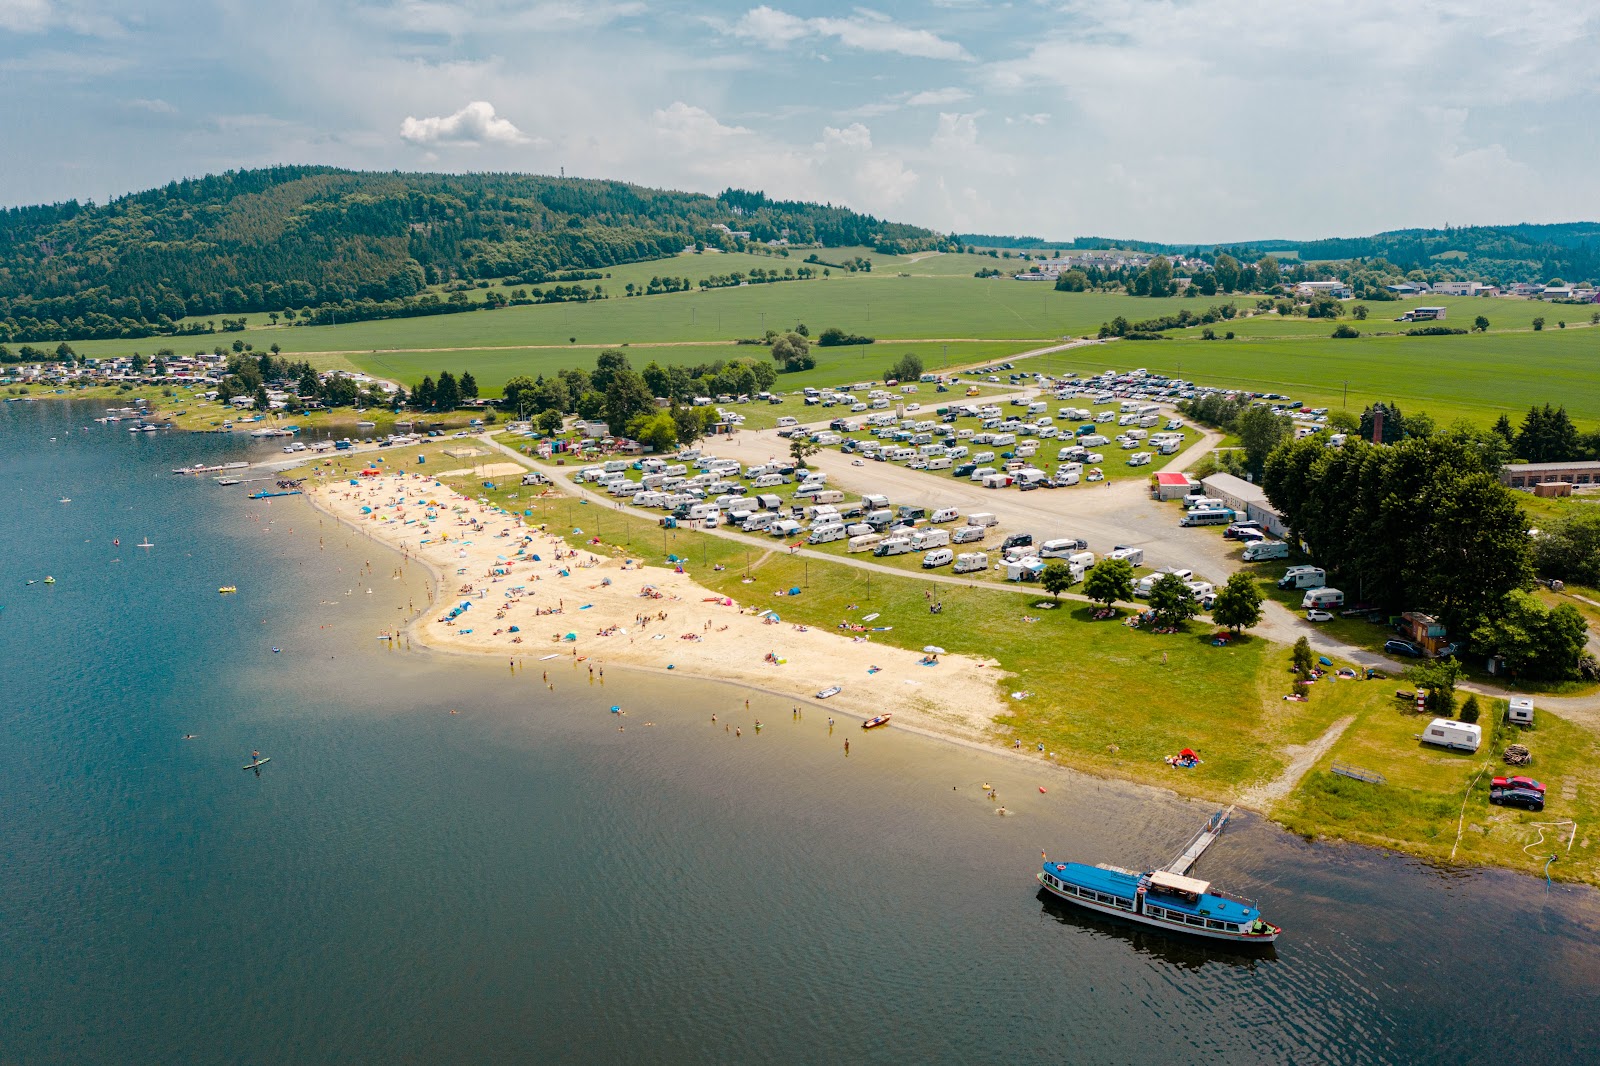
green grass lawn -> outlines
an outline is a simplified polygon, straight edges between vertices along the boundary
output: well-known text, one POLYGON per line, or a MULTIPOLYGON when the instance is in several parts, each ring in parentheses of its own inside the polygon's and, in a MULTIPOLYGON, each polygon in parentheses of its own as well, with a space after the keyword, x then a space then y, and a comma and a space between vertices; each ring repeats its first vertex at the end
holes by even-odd
POLYGON ((1292 830, 1408 850, 1437 861, 1448 860, 1466 807, 1456 861, 1491 863, 1538 874, 1550 854, 1560 855, 1551 876, 1596 881, 1600 874, 1586 828, 1600 813, 1600 742, 1592 732, 1540 709, 1531 732, 1503 724, 1504 701, 1482 699, 1485 746, 1476 755, 1425 746, 1415 739, 1428 720, 1393 698, 1393 685, 1380 682, 1340 682, 1346 691, 1361 689, 1367 697, 1356 721, 1293 794, 1273 814, 1292 830), (1527 774, 1547 784, 1546 811, 1536 814, 1488 803, 1489 778, 1513 772, 1527 774), (1511 741, 1526 744, 1535 756, 1531 768, 1511 771, 1497 756, 1511 741), (1388 784, 1370 784, 1330 773, 1334 761, 1383 774, 1388 784), (1579 833, 1570 853, 1565 846, 1569 827, 1545 826, 1543 845, 1535 822, 1553 823, 1576 819, 1579 833))

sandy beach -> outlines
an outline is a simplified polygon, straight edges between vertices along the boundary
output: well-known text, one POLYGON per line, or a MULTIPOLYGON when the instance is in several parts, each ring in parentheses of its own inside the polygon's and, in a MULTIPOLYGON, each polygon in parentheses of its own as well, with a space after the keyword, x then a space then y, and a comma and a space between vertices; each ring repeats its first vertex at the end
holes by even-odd
POLYGON ((609 664, 728 681, 863 717, 892 711, 895 724, 968 741, 992 739, 992 719, 1006 709, 999 692, 1004 676, 994 662, 956 655, 927 656, 873 642, 873 634, 798 626, 782 618, 787 597, 757 576, 736 599, 719 596, 695 582, 691 572, 641 564, 614 546, 596 541, 576 551, 554 532, 526 526, 518 516, 459 494, 431 475, 388 474, 310 486, 312 504, 436 572, 435 598, 403 635, 428 647, 506 658, 527 670, 552 671, 552 681, 577 669, 602 671, 609 664), (819 704, 814 694, 836 684, 842 692, 819 704))

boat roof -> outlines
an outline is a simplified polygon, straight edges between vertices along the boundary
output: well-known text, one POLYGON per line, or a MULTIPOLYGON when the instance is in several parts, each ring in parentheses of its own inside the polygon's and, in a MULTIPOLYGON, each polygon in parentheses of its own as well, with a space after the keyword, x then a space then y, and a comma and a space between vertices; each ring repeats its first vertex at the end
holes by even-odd
POLYGON ((1149 876, 1150 883, 1153 887, 1198 895, 1204 895, 1210 887, 1209 882, 1165 871, 1154 871, 1149 876))

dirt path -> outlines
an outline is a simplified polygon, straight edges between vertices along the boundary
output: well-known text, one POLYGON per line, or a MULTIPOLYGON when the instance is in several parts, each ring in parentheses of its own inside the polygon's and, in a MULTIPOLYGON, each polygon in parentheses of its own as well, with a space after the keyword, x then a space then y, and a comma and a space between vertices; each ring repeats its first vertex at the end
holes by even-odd
POLYGON ((1354 716, 1347 716, 1332 723, 1325 732, 1308 744, 1287 746, 1284 750, 1290 757, 1290 762, 1278 777, 1267 783, 1247 790, 1238 801, 1241 805, 1264 811, 1290 794, 1304 777, 1355 720, 1354 716))

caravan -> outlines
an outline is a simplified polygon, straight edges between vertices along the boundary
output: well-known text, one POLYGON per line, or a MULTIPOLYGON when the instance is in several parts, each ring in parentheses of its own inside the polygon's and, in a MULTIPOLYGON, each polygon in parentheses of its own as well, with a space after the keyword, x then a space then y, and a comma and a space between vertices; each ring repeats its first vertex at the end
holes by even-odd
POLYGON ((1421 742, 1474 753, 1478 751, 1482 740, 1482 731, 1480 725, 1443 718, 1434 718, 1420 736, 1421 742))
POLYGON ((988 555, 979 551, 974 553, 962 553, 956 558, 953 568, 954 573, 968 573, 988 570, 988 555))

